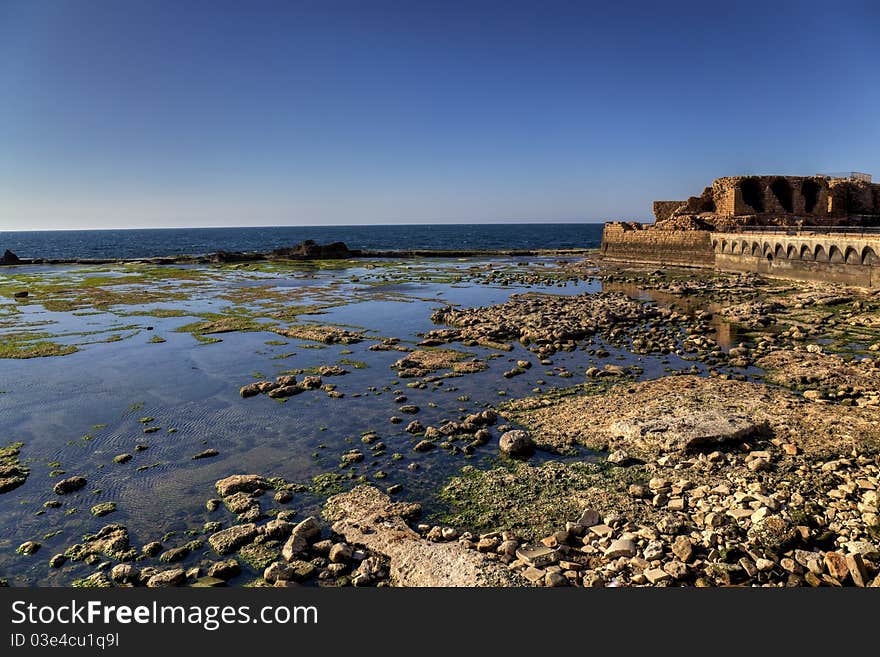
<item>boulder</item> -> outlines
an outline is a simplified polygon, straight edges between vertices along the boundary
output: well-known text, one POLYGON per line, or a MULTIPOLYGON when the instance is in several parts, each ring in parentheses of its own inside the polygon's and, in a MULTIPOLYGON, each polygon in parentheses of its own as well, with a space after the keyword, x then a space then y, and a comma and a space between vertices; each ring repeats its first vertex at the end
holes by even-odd
POLYGON ((512 430, 504 433, 499 440, 499 448, 501 452, 510 456, 524 456, 529 454, 533 451, 535 444, 528 432, 521 430, 512 430))

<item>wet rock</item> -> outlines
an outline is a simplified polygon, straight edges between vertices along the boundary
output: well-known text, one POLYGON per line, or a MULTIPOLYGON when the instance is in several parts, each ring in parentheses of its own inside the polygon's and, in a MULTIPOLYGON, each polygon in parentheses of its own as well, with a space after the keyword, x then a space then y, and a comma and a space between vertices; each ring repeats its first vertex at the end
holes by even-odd
POLYGON ((188 546, 182 546, 170 549, 159 555, 159 560, 165 563, 173 563, 185 559, 189 554, 192 549, 188 546))
POLYGON ((115 565, 110 572, 110 576, 113 581, 122 584, 135 584, 139 582, 141 573, 139 569, 131 564, 124 563, 115 565))
POLYGON ((40 550, 41 544, 35 541, 26 541, 19 546, 15 551, 19 554, 28 556, 33 554, 40 550))
POLYGON ((213 457, 219 455, 219 451, 213 448, 208 448, 196 454, 192 457, 192 460, 196 460, 213 457))
POLYGON ((67 561, 67 557, 63 554, 54 554, 49 561, 49 566, 53 568, 59 568, 63 566, 67 561))
POLYGON ((293 500, 294 494, 289 490, 280 490, 275 493, 273 498, 276 503, 282 504, 286 504, 293 500))
POLYGON ((523 430, 513 430, 505 432, 500 438, 499 443, 499 448, 501 452, 510 456, 524 456, 529 454, 533 451, 535 444, 529 433, 523 430))
POLYGON ((72 476, 56 483, 52 490, 59 495, 66 495, 80 490, 87 485, 87 480, 81 476, 72 476))
POLYGON ((117 508, 115 502, 107 502, 93 505, 90 510, 93 516, 102 517, 116 511, 117 508))
POLYGON ((244 398, 250 397, 258 395, 262 392, 260 383, 252 383, 241 387, 239 391, 241 397, 244 398))
POLYGON ((422 440, 416 444, 413 448, 414 451, 419 452, 424 452, 432 450, 436 447, 435 443, 434 443, 429 440, 422 440))
POLYGON ((132 459, 132 455, 127 453, 123 453, 114 457, 114 462, 118 464, 123 464, 128 462, 132 459))
POLYGON ((291 534, 292 537, 298 536, 303 538, 308 544, 320 539, 321 534, 321 529, 317 520, 314 516, 310 516, 298 524, 292 529, 291 534))
POLYGON ((251 508, 255 507, 259 508, 259 501, 253 498, 250 494, 240 491, 228 496, 223 499, 223 503, 231 513, 242 514, 248 512, 251 508))
POLYGON ((157 541, 153 541, 144 545, 141 550, 144 555, 148 557, 153 557, 157 555, 162 551, 163 547, 161 543, 157 541))
POLYGON ((413 420, 406 426, 405 431, 411 434, 418 434, 424 432, 424 427, 419 420, 413 420))
POLYGON ((268 396, 271 398, 287 398, 301 393, 304 389, 301 385, 297 384, 295 385, 281 386, 273 389, 268 392, 268 396))
POLYGON ((276 561, 271 564, 264 570, 263 577, 267 582, 272 583, 279 581, 290 581, 294 579, 295 573, 295 568, 284 562, 278 562, 276 561))
POLYGON ((73 560, 89 563, 97 560, 100 555, 119 561, 130 561, 137 558, 137 551, 130 547, 128 529, 118 524, 109 524, 101 528, 96 534, 83 536, 84 542, 69 547, 64 553, 73 560))
POLYGON ((211 535, 208 540, 211 546, 218 554, 223 555, 228 554, 237 550, 244 545, 252 541, 257 536, 257 528, 252 522, 240 525, 235 525, 226 529, 211 535))
POLYGON ((238 576, 241 572, 240 564, 234 559, 229 559, 229 560, 213 563, 207 568, 207 576, 218 578, 224 580, 228 580, 238 576))
POLYGON ((307 376, 303 378, 301 384, 302 388, 306 390, 315 390, 320 388, 322 384, 322 380, 320 376, 307 376))
POLYGON ((263 535, 272 540, 280 540, 289 536, 294 526, 293 524, 285 520, 276 518, 265 524, 263 528, 263 535))
POLYGON ((263 477, 253 474, 241 474, 227 477, 216 482, 215 487, 220 497, 226 497, 238 492, 253 493, 259 490, 264 490, 270 488, 269 484, 263 477))
POLYGON ((352 558, 353 552, 352 547, 344 543, 336 543, 330 548, 329 557, 330 561, 334 563, 347 563, 352 558))
POLYGON ((112 583, 106 575, 102 572, 96 572, 82 579, 76 580, 71 585, 76 588, 108 588, 112 587, 112 583))
POLYGON ((162 588, 178 586, 184 583, 186 579, 185 569, 181 568, 172 569, 161 571, 151 576, 147 581, 146 586, 150 588, 162 588))

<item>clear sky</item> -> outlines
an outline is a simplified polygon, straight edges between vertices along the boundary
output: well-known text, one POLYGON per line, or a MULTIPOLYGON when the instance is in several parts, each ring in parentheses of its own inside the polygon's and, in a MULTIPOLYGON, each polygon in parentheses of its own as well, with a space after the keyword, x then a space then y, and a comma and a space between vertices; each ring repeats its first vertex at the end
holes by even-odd
POLYGON ((698 194, 715 176, 750 173, 810 174, 822 171, 864 170, 880 176, 880 7, 876 0, 835 2, 516 2, 248 1, 0 0, 0 230, 49 228, 592 220, 650 217, 650 201, 698 194))

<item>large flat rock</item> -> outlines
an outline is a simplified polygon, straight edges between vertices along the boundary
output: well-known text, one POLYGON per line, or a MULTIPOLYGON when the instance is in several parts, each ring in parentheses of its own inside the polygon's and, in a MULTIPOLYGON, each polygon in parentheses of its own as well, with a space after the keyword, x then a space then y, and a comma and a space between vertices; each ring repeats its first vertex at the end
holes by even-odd
POLYGON ((409 587, 477 587, 522 586, 526 583, 504 566, 489 560, 479 553, 468 549, 456 543, 434 543, 423 539, 409 527, 404 519, 412 509, 411 505, 392 502, 388 496, 372 486, 357 486, 352 491, 331 497, 324 508, 324 516, 335 523, 332 528, 349 543, 359 545, 389 558, 391 578, 395 585, 409 587))
POLYGON ((757 436, 774 436, 796 444, 806 453, 832 455, 850 451, 854 447, 870 451, 880 451, 880 408, 817 404, 806 400, 788 390, 756 383, 686 375, 666 377, 634 384, 620 384, 604 394, 563 396, 555 399, 528 398, 511 402, 502 414, 530 428, 537 445, 547 447, 564 447, 579 443, 597 450, 625 449, 632 454, 651 457, 666 451, 683 451, 701 448, 723 448, 757 436))

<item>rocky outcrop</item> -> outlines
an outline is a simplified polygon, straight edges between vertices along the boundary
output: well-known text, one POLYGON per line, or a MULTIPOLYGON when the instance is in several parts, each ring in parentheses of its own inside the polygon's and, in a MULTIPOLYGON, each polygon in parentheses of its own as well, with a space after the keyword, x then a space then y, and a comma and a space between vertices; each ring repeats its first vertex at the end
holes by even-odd
POLYGON ((0 494, 7 492, 19 487, 25 483, 29 474, 29 469, 20 463, 19 456, 19 451, 21 447, 21 443, 16 443, 0 449, 0 494))
MULTIPOLYGON (((445 307, 433 313, 431 318, 434 323, 451 325, 454 329, 439 329, 425 333, 425 338, 439 342, 457 342, 494 346, 514 340, 526 345, 534 343, 542 346, 537 352, 549 354, 594 335, 607 336, 611 330, 632 326, 663 315, 664 311, 653 306, 636 301, 623 293, 597 293, 572 296, 561 296, 538 294, 524 294, 512 295, 509 301, 498 305, 470 308, 445 307)), ((410 360, 415 356, 411 354, 404 360, 410 360)))
POLYGON ((4 253, 0 259, 0 265, 14 265, 21 264, 21 259, 14 253, 10 250, 6 249, 4 253))
POLYGON ((332 529, 349 543, 361 546, 390 558, 391 581, 398 586, 447 587, 519 586, 525 583, 505 567, 455 543, 433 543, 423 539, 409 527, 405 519, 418 512, 419 506, 392 502, 389 497, 373 487, 362 485, 349 492, 330 497, 324 510, 324 517, 335 522, 332 529))
POLYGON ((344 242, 336 242, 324 245, 320 245, 312 240, 306 240, 293 247, 277 249, 272 252, 273 256, 300 259, 340 259, 360 256, 362 251, 356 250, 350 250, 344 242))

